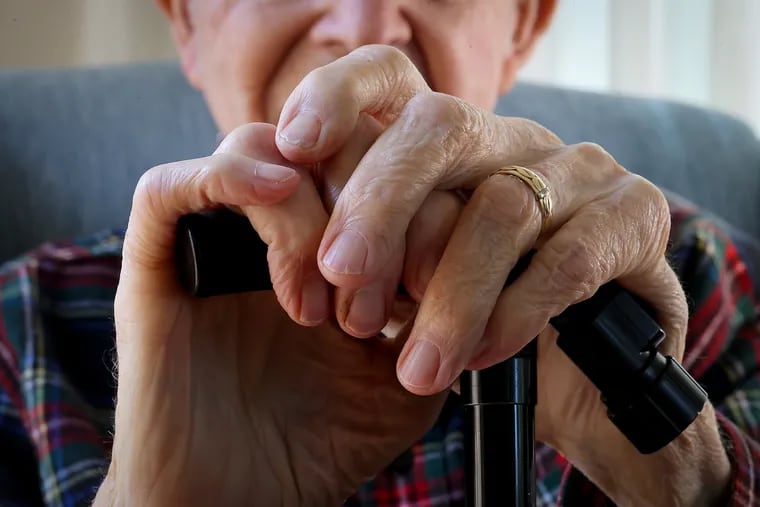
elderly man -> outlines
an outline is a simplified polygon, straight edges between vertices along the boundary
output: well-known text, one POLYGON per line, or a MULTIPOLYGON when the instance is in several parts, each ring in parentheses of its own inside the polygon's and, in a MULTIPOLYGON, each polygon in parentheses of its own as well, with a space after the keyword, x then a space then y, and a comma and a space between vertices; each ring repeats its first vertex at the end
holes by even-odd
POLYGON ((725 234, 691 208, 667 200, 651 183, 626 171, 597 145, 566 145, 539 124, 489 113, 498 95, 507 92, 553 14, 553 0, 162 0, 188 80, 202 92, 225 138, 213 155, 151 168, 139 182, 126 232, 32 253, 2 270, 2 376, 5 440, 14 451, 1 457, 13 481, 0 493, 8 502, 71 505, 90 501, 99 485, 95 505, 451 505, 463 502, 461 418, 455 397, 446 397, 463 369, 481 369, 509 357, 539 335, 539 399, 536 421, 540 502, 570 505, 751 505, 756 501, 759 403, 750 394, 760 381, 756 351, 760 349, 757 307, 743 263, 725 234), (641 456, 609 420, 596 390, 560 351, 548 320, 614 278, 652 305, 669 337, 663 347, 686 364, 708 389, 712 399, 687 431, 658 453, 641 456), (227 206, 247 216, 269 248, 268 263, 275 291, 196 300, 178 285, 173 252, 177 219, 186 213, 227 206), (78 356, 100 359, 112 344, 114 325, 118 360, 118 386, 112 447, 103 444, 110 429, 99 421, 104 386, 71 381, 71 346, 88 345, 78 356), (520 256, 536 247, 531 266, 505 291, 504 281, 520 256), (551 188, 552 210, 538 201, 526 179, 541 181, 551 188), (410 301, 395 295, 400 281, 410 291, 410 301), (690 290, 691 317, 681 282, 690 290), (86 319, 60 309, 78 307, 86 319))

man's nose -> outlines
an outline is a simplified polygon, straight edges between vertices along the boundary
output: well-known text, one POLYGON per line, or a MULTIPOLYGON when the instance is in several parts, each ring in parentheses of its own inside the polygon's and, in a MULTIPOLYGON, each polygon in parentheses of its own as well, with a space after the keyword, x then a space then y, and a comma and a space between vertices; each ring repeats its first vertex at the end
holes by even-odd
POLYGON ((412 30, 404 14, 404 6, 409 0, 331 0, 325 3, 329 5, 324 14, 312 28, 312 35, 319 43, 333 45, 343 46, 346 53, 366 44, 382 44, 400 46, 408 44, 412 36, 412 30))

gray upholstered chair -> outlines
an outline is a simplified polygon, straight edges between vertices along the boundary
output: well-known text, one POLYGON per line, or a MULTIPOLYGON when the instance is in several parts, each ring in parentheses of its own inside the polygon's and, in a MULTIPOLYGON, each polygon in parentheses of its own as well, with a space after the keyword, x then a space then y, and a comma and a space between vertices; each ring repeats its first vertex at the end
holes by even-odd
MULTIPOLYGON (((0 70, 0 263, 46 240, 76 236, 126 224, 134 185, 142 172, 159 163, 207 155, 215 147, 217 132, 200 95, 188 86, 174 63, 158 63, 94 69, 43 70, 0 70)), ((716 213, 745 233, 734 232, 750 250, 753 239, 760 237, 760 142, 745 125, 725 115, 667 102, 603 95, 521 84, 498 104, 499 113, 532 118, 557 132, 566 142, 591 141, 601 144, 628 168, 716 213)))

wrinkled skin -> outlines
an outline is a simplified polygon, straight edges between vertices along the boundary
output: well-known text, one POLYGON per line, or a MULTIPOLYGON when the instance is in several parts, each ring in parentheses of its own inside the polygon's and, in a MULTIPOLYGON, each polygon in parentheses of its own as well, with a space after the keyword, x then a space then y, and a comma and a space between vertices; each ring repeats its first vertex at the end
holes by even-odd
MULTIPOLYGON (((639 457, 607 419, 597 393, 556 346, 548 320, 614 278, 652 304, 668 334, 665 351, 681 358, 685 336, 686 304, 680 285, 664 258, 669 222, 667 203, 654 185, 625 171, 600 147, 588 144, 566 146, 552 133, 530 121, 497 117, 484 109, 485 95, 466 86, 466 57, 449 61, 461 79, 441 79, 441 62, 419 62, 414 51, 390 48, 410 33, 388 29, 386 45, 363 47, 303 77, 320 58, 307 58, 305 38, 293 47, 303 65, 290 75, 277 68, 272 86, 247 81, 247 69, 237 58, 253 45, 217 59, 202 56, 244 33, 245 12, 267 13, 242 0, 216 19, 215 2, 194 4, 215 23, 192 27, 198 32, 229 26, 213 44, 195 46, 186 25, 174 24, 187 74, 205 93, 222 127, 232 132, 212 157, 154 167, 137 187, 124 247, 124 264, 116 301, 119 384, 113 461, 98 500, 137 505, 241 504, 334 505, 424 433, 440 408, 445 393, 465 367, 481 368, 505 359, 540 333, 537 437, 562 452, 620 505, 694 505, 717 498, 726 482, 728 466, 710 406, 684 436, 661 453, 639 457), (225 205, 246 214, 269 247, 268 261, 276 293, 192 301, 178 287, 173 264, 174 226, 182 214, 225 205), (541 217, 533 195, 516 178, 488 176, 509 163, 529 166, 548 182, 555 204, 551 227, 541 234, 541 217), (395 338, 374 338, 394 316, 396 286, 402 280, 419 307, 414 320, 395 338), (329 250, 342 230, 365 242, 363 262, 330 262, 329 250), (506 291, 501 286, 518 258, 535 245, 540 249, 528 271, 506 291), (305 111, 321 128, 314 144, 287 128, 305 111), (283 103, 277 126, 239 123, 273 115, 258 106, 283 103), (625 467, 625 478, 610 474, 625 467)), ((517 35, 513 44, 489 54, 493 62, 507 61, 485 81, 496 91, 532 46, 517 35)), ((420 31, 422 8, 435 2, 395 0, 383 4, 389 28, 406 19, 420 31)), ((525 2, 513 20, 535 19, 543 2, 525 2)), ((311 42, 320 34, 303 14, 288 27, 312 26, 311 42)), ((282 5, 295 7, 318 4, 297 0, 282 5)))
MULTIPOLYGON (((217 165, 213 158, 196 164, 202 176, 179 165, 165 166, 149 172, 141 179, 125 244, 123 272, 116 303, 119 362, 119 392, 115 430, 129 439, 115 441, 112 470, 141 470, 140 477, 122 474, 119 502, 132 505, 207 505, 223 500, 222 504, 336 505, 421 436, 432 425, 446 394, 422 398, 404 389, 395 377, 395 365, 406 331, 396 338, 355 340, 331 323, 306 328, 291 320, 271 291, 193 300, 176 283, 171 248, 171 217, 186 206, 206 201, 225 202, 255 214, 254 203, 270 205, 293 192, 303 191, 297 180, 269 187, 241 180, 238 173, 217 165), (188 196, 191 202, 181 203, 172 196, 186 182, 199 192, 188 196), (165 236, 166 242, 144 242, 139 227, 150 228, 154 238, 165 236)), ((274 150, 274 127, 252 124, 229 140, 220 150, 258 150, 259 158, 286 164, 274 150)))

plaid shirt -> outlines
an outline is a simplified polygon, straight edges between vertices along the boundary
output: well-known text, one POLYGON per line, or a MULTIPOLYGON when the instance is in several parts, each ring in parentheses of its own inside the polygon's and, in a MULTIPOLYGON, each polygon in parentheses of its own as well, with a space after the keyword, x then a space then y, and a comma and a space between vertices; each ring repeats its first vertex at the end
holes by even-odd
MULTIPOLYGON (((0 506, 83 505, 90 503, 108 465, 115 384, 111 371, 113 352, 113 301, 120 270, 122 232, 101 234, 79 242, 46 245, 0 269, 0 506)), ((680 204, 674 205, 670 257, 689 295, 691 313, 684 364, 703 385, 719 411, 718 420, 733 467, 731 506, 760 505, 760 335, 759 310, 747 268, 730 237, 705 216, 680 204)), ((351 506, 442 506, 463 504, 463 464, 462 419, 456 401, 451 397, 434 427, 421 440, 345 503, 351 506)), ((538 505, 611 505, 604 495, 552 449, 540 445, 537 450, 538 505)))

